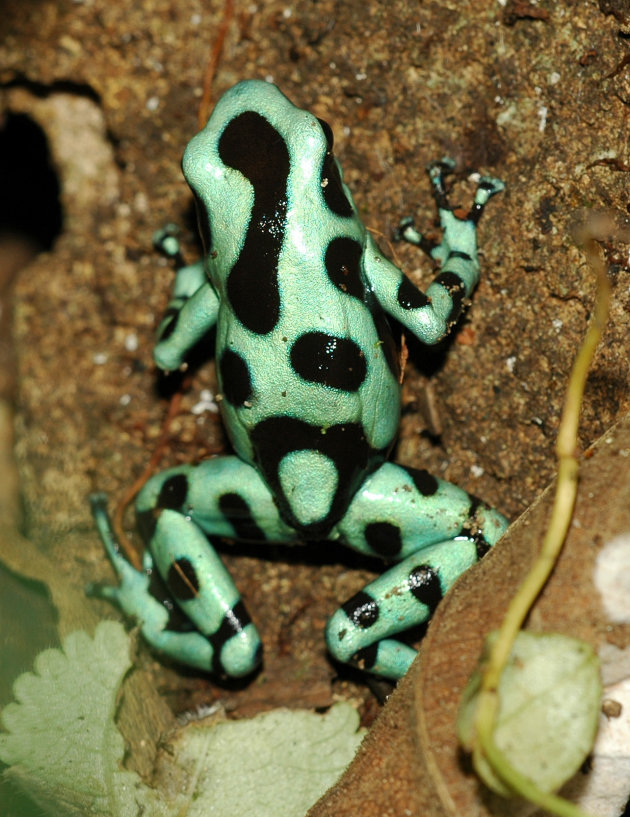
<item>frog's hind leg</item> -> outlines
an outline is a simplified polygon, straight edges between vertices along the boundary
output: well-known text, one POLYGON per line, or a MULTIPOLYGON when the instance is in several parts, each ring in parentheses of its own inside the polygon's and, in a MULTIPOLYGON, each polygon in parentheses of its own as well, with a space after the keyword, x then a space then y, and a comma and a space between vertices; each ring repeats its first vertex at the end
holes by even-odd
POLYGON ((405 673, 416 654, 415 650, 392 637, 429 620, 442 597, 462 573, 470 567, 494 545, 508 525, 503 516, 456 486, 436 478, 425 472, 386 463, 366 480, 335 530, 343 543, 363 553, 398 563, 345 603, 333 616, 327 625, 326 638, 330 652, 338 660, 391 679, 397 679, 405 673))
POLYGON ((160 515, 155 527, 152 545, 157 555, 157 561, 147 549, 143 555, 143 571, 136 570, 121 554, 107 514, 103 494, 91 498, 93 514, 101 537, 120 580, 119 587, 89 586, 88 593, 111 601, 136 620, 146 641, 158 651, 178 662, 226 677, 242 677, 252 672, 262 661, 262 645, 259 636, 226 569, 200 529, 179 513, 167 509, 160 515), (162 576, 169 590, 158 597, 152 575, 157 562, 160 569, 168 562, 169 568, 162 576), (168 592, 190 621, 184 620, 176 612, 168 592))
POLYGON ((138 526, 147 546, 143 559, 144 572, 135 570, 119 552, 100 495, 92 499, 93 511, 99 531, 121 581, 119 588, 96 588, 94 592, 118 604, 126 614, 136 618, 147 641, 155 648, 175 660, 222 676, 243 677, 260 665, 262 650, 260 639, 237 589, 207 535, 263 541, 292 538, 279 516, 266 487, 254 469, 233 456, 205 461, 199 466, 181 466, 155 476, 143 487, 136 504, 138 526), (165 583, 170 599, 156 598, 148 577, 155 566, 165 583), (175 602, 187 618, 183 630, 179 616, 173 615, 175 602), (249 509, 256 508, 256 515, 249 509))
POLYGON ((446 540, 400 562, 346 602, 333 616, 327 624, 326 639, 330 652, 338 660, 376 675, 395 680, 403 676, 416 656, 416 650, 391 636, 428 621, 447 590, 465 570, 477 561, 476 548, 471 540, 446 540))

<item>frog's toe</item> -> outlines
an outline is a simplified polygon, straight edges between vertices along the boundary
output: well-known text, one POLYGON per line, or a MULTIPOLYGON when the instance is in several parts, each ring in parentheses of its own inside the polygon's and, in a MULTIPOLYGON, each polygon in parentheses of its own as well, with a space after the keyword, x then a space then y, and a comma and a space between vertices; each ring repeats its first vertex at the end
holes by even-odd
POLYGON ((118 587, 97 582, 91 582, 86 585, 84 589, 86 596, 92 598, 103 599, 115 604, 119 603, 119 589, 118 587))
POLYGON ((226 642, 221 651, 221 664, 226 675, 233 678, 245 677, 257 669, 262 664, 263 647, 257 632, 253 627, 248 626, 243 631, 226 642))

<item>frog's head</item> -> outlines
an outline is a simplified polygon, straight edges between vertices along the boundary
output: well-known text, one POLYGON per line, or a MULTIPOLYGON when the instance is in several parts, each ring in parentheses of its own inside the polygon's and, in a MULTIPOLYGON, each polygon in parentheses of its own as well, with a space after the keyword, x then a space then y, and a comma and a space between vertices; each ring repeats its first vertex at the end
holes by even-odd
POLYGON ((323 207, 338 216, 351 217, 354 213, 352 199, 343 182, 339 166, 333 155, 333 134, 329 125, 312 114, 295 106, 275 85, 259 80, 247 80, 236 85, 221 97, 204 129, 190 141, 183 156, 183 173, 196 197, 200 227, 210 268, 218 257, 221 270, 229 270, 240 253, 249 230, 277 236, 283 232, 289 208, 298 206, 305 200, 319 199, 323 207))

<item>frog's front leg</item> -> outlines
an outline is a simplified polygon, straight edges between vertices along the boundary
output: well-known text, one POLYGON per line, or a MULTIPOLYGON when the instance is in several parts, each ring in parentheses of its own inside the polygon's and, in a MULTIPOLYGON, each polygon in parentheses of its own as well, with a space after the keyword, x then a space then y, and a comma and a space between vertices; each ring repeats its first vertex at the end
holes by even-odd
POLYGON ((204 337, 215 325, 219 306, 219 300, 205 273, 203 261, 192 265, 182 267, 177 270, 173 294, 158 329, 158 339, 154 351, 154 358, 160 369, 167 371, 174 371, 180 367, 190 349, 204 337))
POLYGON ((431 163, 428 167, 443 233, 441 243, 434 245, 416 231, 411 220, 404 220, 399 233, 408 241, 422 248, 441 264, 441 269, 424 294, 394 265, 381 255, 372 238, 368 234, 365 258, 365 270, 376 297, 384 310, 412 332, 422 342, 431 345, 442 339, 456 322, 479 279, 480 273, 477 245, 477 224, 489 199, 504 189, 503 182, 493 177, 480 177, 472 208, 464 217, 455 213, 449 202, 444 185, 444 176, 453 170, 454 162, 449 159, 431 163))
POLYGON ((333 616, 327 625, 326 638, 330 653, 339 660, 391 679, 401 678, 417 654, 412 648, 392 637, 429 619, 441 599, 457 578, 483 556, 498 540, 507 527, 507 520, 500 514, 453 484, 437 479, 426 472, 386 463, 365 481, 334 532, 343 543, 363 553, 398 563, 344 604, 333 616))

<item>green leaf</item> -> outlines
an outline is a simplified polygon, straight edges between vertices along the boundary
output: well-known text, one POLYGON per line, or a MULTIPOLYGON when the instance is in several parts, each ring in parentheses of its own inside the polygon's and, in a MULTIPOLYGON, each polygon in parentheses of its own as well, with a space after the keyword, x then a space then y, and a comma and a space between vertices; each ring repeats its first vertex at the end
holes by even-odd
POLYGON ((302 817, 327 789, 334 784, 353 757, 363 737, 363 730, 358 731, 358 715, 349 703, 339 703, 323 715, 302 711, 275 710, 246 721, 222 722, 211 728, 193 724, 186 729, 174 745, 177 761, 188 769, 195 786, 191 799, 190 817, 213 814, 230 817, 302 817))
MULTIPOLYGON (((601 688, 598 659, 589 645, 579 640, 558 634, 539 634, 521 631, 517 638, 499 685, 500 704, 494 741, 507 763, 545 792, 554 792, 576 773, 592 748, 599 719, 601 688)), ((474 740, 476 700, 481 678, 477 671, 471 679, 465 693, 458 724, 459 737, 464 746, 471 747, 474 740)), ((489 787, 503 795, 511 795, 500 778, 501 768, 493 770, 482 757, 477 766, 477 772, 489 787)))
POLYGON ((129 640, 120 624, 105 621, 96 628, 94 640, 81 631, 71 634, 60 649, 45 650, 35 661, 35 672, 22 674, 14 684, 16 701, 2 711, 2 723, 8 734, 0 734, 0 759, 9 766, 3 775, 21 787, 47 814, 72 816, 135 817, 143 813, 152 817, 206 817, 211 814, 229 817, 245 816, 301 817, 337 779, 353 757, 364 734, 358 728, 358 715, 350 704, 337 704, 325 716, 303 711, 272 711, 247 721, 191 724, 172 737, 159 764, 155 783, 163 789, 148 787, 135 773, 123 769, 124 742, 114 722, 120 685, 129 667, 129 640))
POLYGON ((9 766, 4 775, 18 785, 45 811, 58 815, 114 815, 124 817, 138 814, 140 802, 153 805, 151 791, 144 788, 138 776, 121 768, 124 752, 123 740, 114 723, 117 695, 120 684, 130 665, 128 639, 121 624, 103 621, 96 627, 94 640, 81 631, 68 635, 62 649, 50 649, 40 653, 35 662, 35 672, 22 674, 14 684, 15 703, 7 704, 2 713, 2 724, 9 734, 0 734, 0 759, 9 766))

